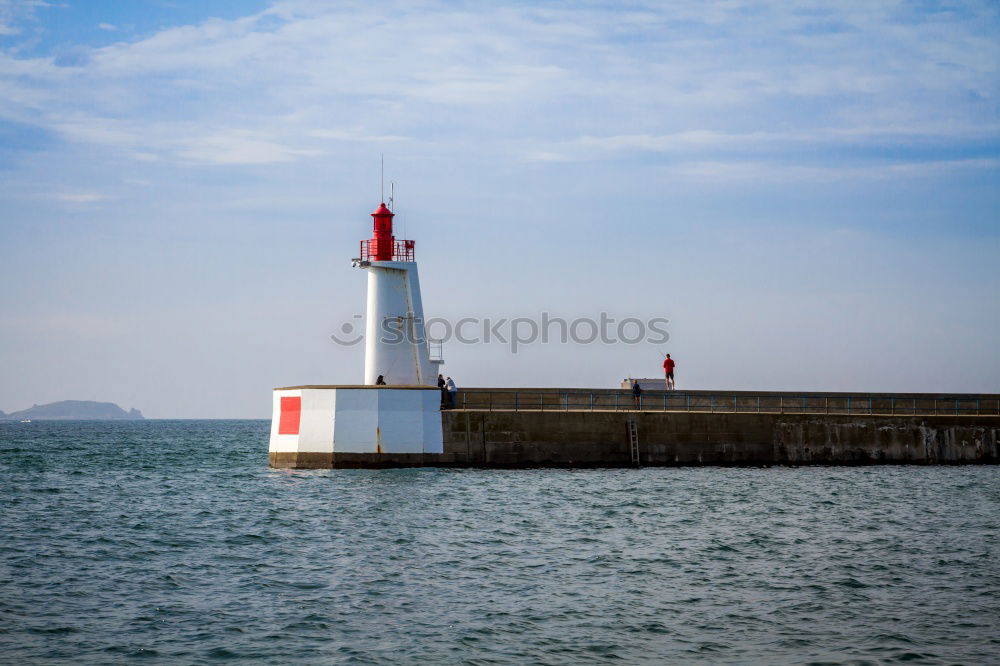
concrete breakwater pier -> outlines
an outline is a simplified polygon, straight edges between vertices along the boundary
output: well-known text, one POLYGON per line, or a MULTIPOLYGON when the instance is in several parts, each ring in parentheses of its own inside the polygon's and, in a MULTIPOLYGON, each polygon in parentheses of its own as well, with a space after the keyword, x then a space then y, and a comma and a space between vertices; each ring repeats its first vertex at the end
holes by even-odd
POLYGON ((350 264, 368 273, 364 384, 305 385, 276 388, 272 396, 272 422, 268 450, 271 467, 302 468, 432 466, 481 467, 613 467, 655 465, 772 465, 904 463, 923 464, 997 463, 1000 395, 864 394, 821 393, 658 391, 659 381, 647 380, 640 397, 625 389, 465 389, 443 410, 440 371, 445 359, 439 352, 433 355, 426 335, 414 240, 395 238, 393 227, 394 212, 383 201, 372 214, 372 237, 362 240, 350 264))
MULTIPOLYGON (((645 391, 638 405, 627 390, 547 389, 466 389, 458 393, 455 409, 440 411, 442 444, 440 452, 384 452, 380 433, 372 433, 378 444, 369 451, 344 451, 331 443, 328 450, 271 450, 269 465, 281 468, 365 468, 423 466, 519 468, 527 467, 728 466, 910 464, 997 464, 1000 460, 1000 394, 907 394, 676 391, 664 392, 645 391)), ((336 389, 332 387, 290 387, 279 391, 336 389)))

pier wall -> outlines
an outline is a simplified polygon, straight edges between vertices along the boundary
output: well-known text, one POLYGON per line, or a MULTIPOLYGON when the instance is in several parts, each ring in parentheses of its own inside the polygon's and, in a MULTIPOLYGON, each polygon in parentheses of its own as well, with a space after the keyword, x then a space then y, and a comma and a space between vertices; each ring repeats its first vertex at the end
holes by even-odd
POLYGON ((906 416, 799 414, 747 414, 664 412, 607 412, 569 411, 557 412, 454 410, 441 412, 444 454, 300 453, 271 453, 271 467, 304 468, 365 468, 427 466, 508 468, 539 467, 632 467, 627 430, 628 418, 636 419, 640 459, 642 466, 755 466, 782 465, 951 464, 997 464, 1000 460, 1000 416, 906 416))
POLYGON ((1000 416, 890 416, 848 415, 566 411, 562 412, 496 412, 455 410, 443 412, 444 451, 451 464, 492 467, 558 466, 562 467, 628 466, 632 464, 627 433, 627 418, 636 420, 641 465, 651 466, 708 465, 748 466, 759 465, 963 464, 1000 462, 1000 416))
POLYGON ((271 467, 294 468, 441 466, 474 467, 621 467, 633 465, 627 430, 629 419, 635 420, 641 466, 700 466, 919 464, 997 464, 1000 460, 1000 394, 871 394, 762 392, 652 392, 644 394, 641 409, 636 409, 630 393, 616 390, 542 389, 466 389, 460 392, 457 409, 427 412, 428 417, 442 420, 443 453, 409 452, 390 446, 370 447, 368 453, 348 443, 344 446, 296 450, 272 446, 269 458, 271 467))

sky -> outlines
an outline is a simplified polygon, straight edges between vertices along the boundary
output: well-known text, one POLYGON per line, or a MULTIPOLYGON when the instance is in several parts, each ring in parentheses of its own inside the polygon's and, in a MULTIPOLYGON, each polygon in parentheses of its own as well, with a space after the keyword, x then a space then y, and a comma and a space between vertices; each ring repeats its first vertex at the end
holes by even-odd
POLYGON ((668 342, 565 344, 444 343, 445 370, 461 386, 614 387, 626 376, 659 376, 664 352, 675 357, 678 389, 828 391, 1000 392, 1000 74, 1000 6, 993 2, 675 0, 659 2, 408 2, 0 0, 0 409, 9 411, 63 399, 112 401, 155 418, 267 418, 274 386, 357 383, 363 378, 363 345, 339 345, 330 338, 364 314, 366 275, 351 265, 381 197, 380 160, 394 192, 397 237, 415 238, 426 317, 461 318, 669 319, 668 342))

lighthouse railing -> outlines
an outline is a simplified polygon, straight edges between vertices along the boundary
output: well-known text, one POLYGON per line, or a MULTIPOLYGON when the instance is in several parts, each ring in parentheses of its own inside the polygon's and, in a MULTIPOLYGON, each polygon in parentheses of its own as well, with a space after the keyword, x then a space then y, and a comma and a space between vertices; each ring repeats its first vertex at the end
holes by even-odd
MULTIPOLYGON (((392 261, 410 262, 415 261, 415 241, 411 240, 402 240, 392 239, 392 261)), ((375 261, 378 254, 377 242, 376 239, 365 239, 360 242, 360 253, 359 258, 363 261, 375 261)))

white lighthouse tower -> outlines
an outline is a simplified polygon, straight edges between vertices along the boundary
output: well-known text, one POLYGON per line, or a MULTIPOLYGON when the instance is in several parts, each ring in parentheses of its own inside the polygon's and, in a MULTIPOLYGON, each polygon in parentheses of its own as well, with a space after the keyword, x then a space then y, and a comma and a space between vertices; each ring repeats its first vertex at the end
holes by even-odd
POLYGON ((366 326, 365 384, 374 386, 381 375, 387 385, 435 385, 435 374, 429 357, 417 267, 414 254, 415 244, 413 240, 397 240, 393 234, 393 214, 385 204, 381 203, 377 210, 371 214, 374 219, 373 237, 362 241, 360 257, 354 260, 354 265, 368 271, 366 326))
POLYGON ((442 423, 439 392, 425 334, 422 302, 412 240, 396 240, 392 227, 393 214, 383 202, 374 213, 374 236, 361 242, 361 253, 352 263, 368 272, 367 312, 364 384, 302 385, 274 389, 269 458, 271 467, 307 468, 401 466, 439 464, 443 448, 442 423))

